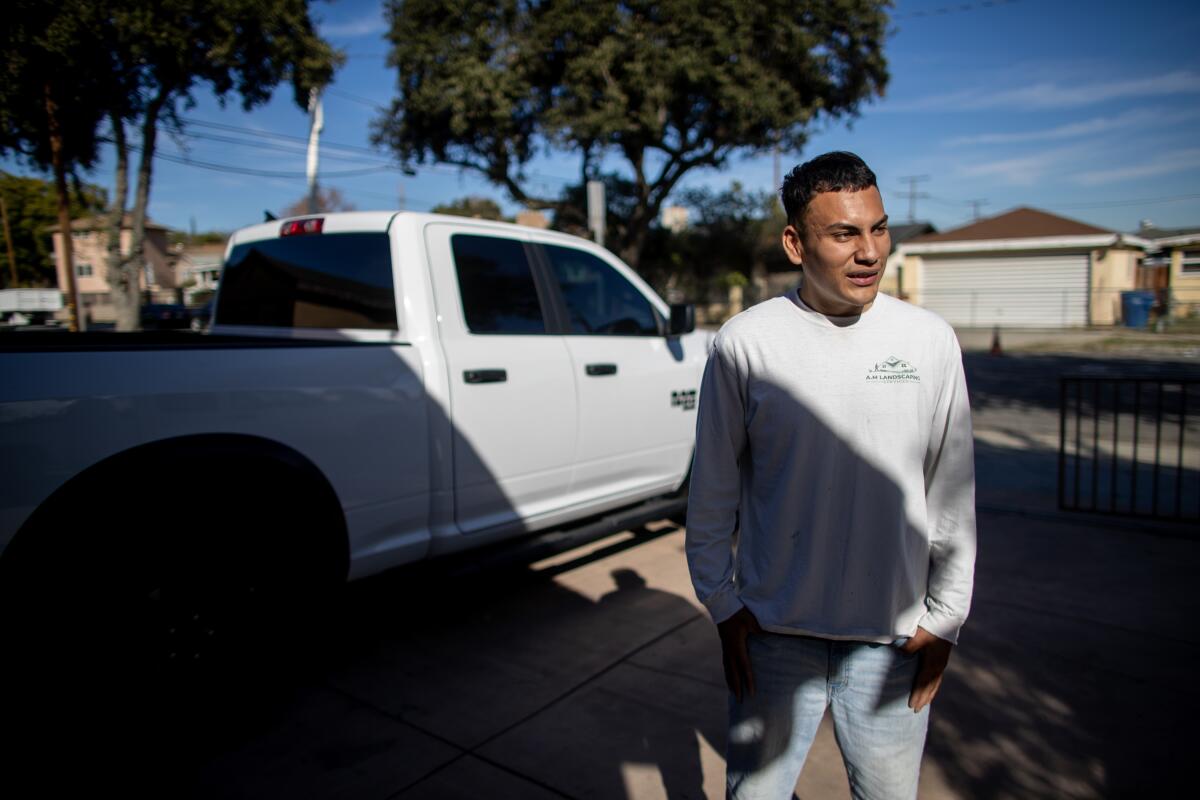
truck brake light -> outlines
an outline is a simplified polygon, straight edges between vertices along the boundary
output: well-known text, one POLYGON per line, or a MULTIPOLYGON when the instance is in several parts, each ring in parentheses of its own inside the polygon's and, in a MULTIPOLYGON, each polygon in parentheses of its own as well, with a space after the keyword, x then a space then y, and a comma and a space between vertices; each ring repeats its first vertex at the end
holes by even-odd
POLYGON ((280 236, 286 236, 312 234, 320 234, 323 229, 323 218, 312 218, 286 222, 281 226, 280 236))

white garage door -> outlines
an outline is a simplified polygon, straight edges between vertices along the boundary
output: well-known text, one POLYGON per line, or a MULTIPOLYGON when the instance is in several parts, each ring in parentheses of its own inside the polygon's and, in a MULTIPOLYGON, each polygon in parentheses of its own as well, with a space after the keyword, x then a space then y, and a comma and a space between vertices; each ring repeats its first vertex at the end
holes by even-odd
POLYGON ((954 326, 1062 327, 1085 326, 1088 322, 1088 257, 1084 255, 1061 256, 1014 256, 941 259, 925 257, 922 284, 922 305, 940 315, 954 326))

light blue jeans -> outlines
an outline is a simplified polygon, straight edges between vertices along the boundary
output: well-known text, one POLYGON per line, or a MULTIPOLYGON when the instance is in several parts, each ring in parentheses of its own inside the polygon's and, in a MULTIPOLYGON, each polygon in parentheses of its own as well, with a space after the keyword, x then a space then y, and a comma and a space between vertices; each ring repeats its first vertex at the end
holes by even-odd
POLYGON ((831 707, 837 741, 842 752, 853 797, 859 800, 912 800, 916 797, 919 768, 927 730, 929 707, 916 714, 907 705, 919 662, 918 656, 905 654, 895 645, 875 644, 766 633, 750 636, 748 646, 756 691, 739 702, 730 694, 730 723, 727 753, 727 795, 738 800, 786 800, 793 797, 793 791, 826 708, 831 707))

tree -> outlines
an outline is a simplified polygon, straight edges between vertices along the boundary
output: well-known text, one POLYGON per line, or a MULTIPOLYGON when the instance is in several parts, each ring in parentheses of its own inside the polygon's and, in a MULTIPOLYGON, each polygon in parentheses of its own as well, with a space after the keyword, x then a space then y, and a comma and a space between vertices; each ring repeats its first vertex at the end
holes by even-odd
POLYGON ((451 203, 436 206, 432 209, 433 213, 492 220, 503 220, 504 216, 500 207, 497 203, 489 198, 473 196, 469 196, 449 202, 451 203))
POLYGON ((390 148, 403 165, 436 161, 475 171, 504 188, 515 201, 535 208, 560 208, 561 200, 533 195, 526 170, 535 156, 551 148, 575 152, 581 161, 581 182, 597 177, 604 156, 621 157, 636 200, 615 249, 635 267, 661 206, 685 174, 698 169, 721 169, 735 156, 761 153, 775 147, 794 152, 801 149, 812 122, 855 115, 862 102, 882 92, 888 78, 882 47, 887 27, 886 3, 863 0, 766 0, 754 4, 730 0, 702 3, 686 0, 564 3, 511 0, 458 0, 450 12, 439 0, 388 0, 392 64, 399 70, 399 97, 375 124, 374 141, 390 148))
MULTIPOLYGON (((36 168, 53 172, 58 222, 62 231, 69 231, 71 214, 68 181, 78 169, 94 165, 99 147, 98 128, 109 106, 120 105, 119 99, 132 88, 127 74, 116 65, 108 39, 108 9, 101 3, 73 0, 50 3, 40 0, 14 0, 6 6, 5 25, 0 28, 0 47, 6 67, 4 80, 0 82, 0 154, 15 154, 36 168)), ((68 282, 67 291, 73 329, 78 323, 71 236, 62 236, 62 247, 68 282)))
MULTIPOLYGON (((17 176, 0 172, 0 195, 7 230, 4 234, 6 238, 11 237, 13 256, 10 260, 7 242, 0 246, 0 281, 6 289, 18 286, 41 287, 54 286, 56 281, 55 271, 52 259, 50 228, 57 222, 57 199, 54 183, 34 178, 17 176)), ((69 212, 71 218, 93 215, 103 210, 107 203, 106 194, 103 188, 85 184, 69 194, 69 212)))
MULTIPOLYGON (((324 213, 342 211, 352 211, 357 208, 354 204, 345 199, 344 195, 337 188, 331 187, 327 188, 318 186, 317 193, 317 213, 324 213)), ((282 218, 305 215, 310 213, 309 208, 309 198, 307 194, 283 209, 278 216, 282 218)))
POLYGON ((669 285, 687 288, 685 294, 694 299, 706 297, 714 288, 726 289, 731 285, 746 286, 753 274, 791 267, 782 252, 778 239, 785 225, 776 195, 768 191, 748 191, 736 180, 726 190, 694 189, 679 193, 677 202, 691 211, 689 227, 676 235, 662 228, 654 229, 649 237, 640 269, 652 284, 664 288, 669 285))
POLYGON ((308 11, 308 0, 163 0, 152 4, 131 0, 109 0, 111 46, 121 74, 131 76, 137 87, 107 108, 117 158, 115 189, 108 217, 108 273, 117 310, 117 329, 127 331, 137 326, 138 286, 157 135, 161 121, 181 128, 178 110, 193 103, 192 93, 198 85, 207 85, 223 103, 232 92, 240 97, 242 107, 247 110, 268 100, 277 84, 290 80, 296 104, 306 109, 311 91, 327 84, 343 57, 317 35, 308 11), (140 156, 131 221, 132 243, 128 254, 120 251, 120 227, 126 211, 129 161, 126 122, 137 126, 140 156))

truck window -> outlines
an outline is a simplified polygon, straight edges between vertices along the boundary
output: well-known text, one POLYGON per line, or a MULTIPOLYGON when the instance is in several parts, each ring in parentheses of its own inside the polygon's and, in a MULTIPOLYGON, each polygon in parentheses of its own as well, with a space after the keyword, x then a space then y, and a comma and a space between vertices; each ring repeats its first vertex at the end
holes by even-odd
POLYGON ((601 259, 589 253, 564 246, 543 245, 559 284, 569 313, 572 334, 643 336, 661 336, 659 316, 644 295, 623 276, 601 259))
POLYGON ((308 235, 250 242, 235 246, 223 270, 215 323, 223 325, 396 330, 397 324, 392 266, 388 233, 376 232, 308 235))
POLYGON ((478 235, 456 234, 450 237, 466 324, 472 334, 545 334, 546 326, 535 283, 523 243, 518 240, 478 235))

